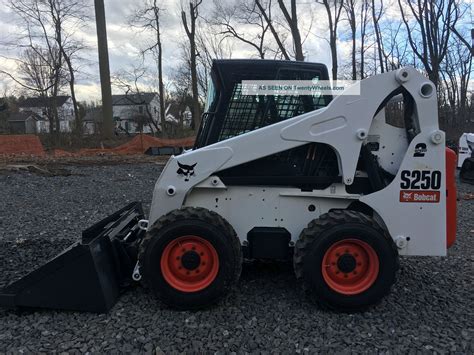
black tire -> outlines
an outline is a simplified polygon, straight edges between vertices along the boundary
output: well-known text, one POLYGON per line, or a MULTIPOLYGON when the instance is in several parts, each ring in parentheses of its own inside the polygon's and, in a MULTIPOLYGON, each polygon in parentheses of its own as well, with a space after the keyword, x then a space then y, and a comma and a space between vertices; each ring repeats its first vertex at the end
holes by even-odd
POLYGON ((348 210, 335 210, 320 216, 309 224, 302 232, 294 248, 294 267, 297 279, 301 281, 304 289, 310 299, 325 308, 350 312, 364 310, 368 307, 379 302, 390 290, 394 282, 399 265, 397 248, 387 232, 378 225, 373 219, 362 213, 348 210), (345 289, 341 291, 338 287, 343 281, 335 287, 331 287, 328 282, 332 280, 328 275, 341 274, 335 277, 353 277, 357 287, 362 281, 357 280, 357 270, 362 270, 361 275, 366 275, 371 281, 365 284, 366 289, 360 288, 360 291, 350 291, 355 293, 350 294, 345 289), (371 251, 366 256, 372 255, 373 259, 367 258, 362 261, 373 260, 366 263, 357 262, 361 257, 358 253, 352 254, 346 250, 343 255, 336 254, 339 258, 336 263, 327 261, 338 246, 346 243, 371 247, 362 250, 371 251), (370 263, 376 271, 369 274, 370 263), (351 269, 351 267, 363 268, 365 264, 369 265, 364 269, 351 269), (323 270, 323 259, 326 264, 326 270, 323 270))
MULTIPOLYGON (((216 213, 203 208, 196 208, 186 207, 169 213, 158 219, 142 241, 139 252, 139 261, 143 284, 151 289, 157 298, 171 307, 179 309, 199 309, 216 303, 228 294, 239 278, 242 266, 242 253, 239 239, 231 225, 224 219, 216 213), (190 235, 204 240, 212 246, 218 257, 218 269, 217 274, 210 284, 203 289, 195 291, 183 291, 174 287, 166 280, 161 267, 161 259, 166 247, 178 238, 190 235)), ((198 272, 200 266, 197 266, 196 272, 198 272)), ((185 263, 182 259, 183 268, 185 263)))

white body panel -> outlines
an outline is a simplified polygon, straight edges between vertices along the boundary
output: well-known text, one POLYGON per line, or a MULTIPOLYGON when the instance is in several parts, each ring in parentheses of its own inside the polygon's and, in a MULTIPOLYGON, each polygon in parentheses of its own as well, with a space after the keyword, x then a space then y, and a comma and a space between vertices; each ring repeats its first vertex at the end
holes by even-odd
POLYGON ((392 238, 403 237, 409 237, 410 239, 405 248, 398 252, 403 255, 446 255, 446 204, 445 193, 441 193, 441 197, 439 203, 408 203, 399 201, 400 189, 400 173, 404 170, 428 170, 433 171, 438 170, 443 172, 439 192, 446 191, 444 171, 445 171, 445 149, 444 145, 433 146, 430 142, 430 134, 420 133, 411 143, 397 175, 390 185, 380 191, 361 197, 360 201, 369 205, 374 209, 385 223, 392 238), (425 142, 429 147, 426 152, 427 158, 420 163, 412 157, 416 145, 420 142, 425 142))
MULTIPOLYGON (((472 150, 469 145, 467 139, 468 135, 474 136, 474 133, 463 133, 459 140, 458 151, 458 168, 461 168, 465 159, 471 157, 472 151, 472 150)), ((474 141, 472 144, 474 145, 474 141)))
POLYGON ((186 199, 184 206, 200 206, 216 212, 227 220, 234 228, 241 241, 245 241, 248 233, 253 227, 285 227, 290 233, 294 243, 302 230, 312 220, 334 208, 344 209, 360 196, 346 194, 344 187, 341 183, 322 191, 304 192, 296 188, 244 186, 232 186, 224 189, 218 188, 212 188, 209 183, 208 187, 199 187, 192 190, 186 199), (315 211, 310 211, 311 204, 315 207, 315 211))
POLYGON ((155 186, 149 219, 149 228, 161 216, 184 205, 206 207, 219 213, 231 223, 243 242, 246 238, 247 231, 256 226, 283 226, 289 230, 294 241, 310 220, 332 208, 344 208, 357 199, 371 207, 376 213, 396 242, 401 236, 410 240, 398 251, 403 255, 446 255, 445 151, 444 133, 439 131, 436 92, 433 84, 411 67, 361 80, 361 96, 338 96, 325 108, 305 114, 173 157, 169 160, 155 186), (331 193, 331 189, 308 192, 280 187, 227 187, 217 178, 211 177, 215 172, 312 142, 326 143, 332 146, 337 153, 343 184, 351 185, 356 175, 356 169, 362 144, 371 135, 383 136, 381 143, 391 147, 378 153, 380 165, 397 174, 392 183, 380 191, 364 196, 346 194, 342 184, 331 193), (414 99, 417 134, 407 148, 405 135, 398 130, 374 119, 377 110, 386 97, 400 87, 404 87, 414 99), (435 171, 442 174, 437 192, 439 200, 435 203, 417 202, 401 202, 401 170, 416 170, 435 171), (422 158, 417 158, 415 150, 421 144, 426 148, 422 158), (309 213, 308 204, 313 204, 318 208, 313 212, 309 213), (188 166, 184 174, 178 163, 188 166), (398 139, 401 145, 396 147, 398 139))

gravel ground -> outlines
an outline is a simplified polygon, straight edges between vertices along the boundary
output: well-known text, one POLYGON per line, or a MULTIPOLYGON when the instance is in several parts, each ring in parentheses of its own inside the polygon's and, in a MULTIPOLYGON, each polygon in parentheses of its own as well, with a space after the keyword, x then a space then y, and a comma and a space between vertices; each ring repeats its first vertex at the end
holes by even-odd
MULTIPOLYGON (((399 279, 390 295, 376 307, 364 313, 350 315, 322 311, 308 302, 297 285, 290 264, 262 263, 246 263, 236 292, 213 309, 196 312, 178 312, 157 304, 149 293, 140 287, 127 291, 108 315, 48 311, 20 312, 0 310, 0 352, 110 352, 116 350, 131 352, 268 352, 296 353, 305 352, 441 352, 474 353, 474 201, 459 200, 458 238, 454 247, 450 249, 448 258, 424 257, 402 258, 399 279)), ((148 209, 151 199, 151 192, 161 167, 155 164, 66 167, 74 174, 70 176, 44 177, 25 172, 2 172, 0 176, 0 288, 56 254, 78 238, 80 231, 131 201, 142 200, 148 209)), ((474 186, 459 184, 460 195, 474 191, 474 186)))

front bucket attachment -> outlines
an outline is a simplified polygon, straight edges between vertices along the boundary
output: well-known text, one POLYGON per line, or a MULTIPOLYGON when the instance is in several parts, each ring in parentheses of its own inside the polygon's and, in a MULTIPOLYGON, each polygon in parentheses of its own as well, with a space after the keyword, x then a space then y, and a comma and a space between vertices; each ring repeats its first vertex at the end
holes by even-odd
POLYGON ((0 306, 11 308, 44 308, 102 313, 108 312, 117 301, 121 287, 131 276, 136 258, 136 247, 144 232, 138 228, 138 220, 143 218, 142 204, 134 202, 89 228, 82 233, 82 243, 76 243, 42 266, 0 291, 0 306))

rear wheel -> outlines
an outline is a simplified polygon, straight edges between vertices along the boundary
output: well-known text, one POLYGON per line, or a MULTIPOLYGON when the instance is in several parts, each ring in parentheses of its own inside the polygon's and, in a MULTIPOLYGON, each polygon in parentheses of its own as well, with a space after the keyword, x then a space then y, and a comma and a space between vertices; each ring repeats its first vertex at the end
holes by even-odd
POLYGON ((216 302, 227 294, 237 281, 240 275, 242 263, 242 257, 240 243, 232 227, 219 215, 203 208, 184 208, 171 212, 157 220, 144 239, 140 247, 139 261, 144 284, 151 288, 155 295, 166 304, 175 308, 188 309, 202 308, 216 302))
POLYGON ((323 215, 309 224, 302 232, 295 246, 294 265, 296 275, 302 282, 305 290, 311 299, 322 305, 330 308, 351 311, 362 310, 377 302, 388 293, 395 280, 395 275, 398 268, 398 255, 396 247, 386 232, 371 218, 361 213, 347 210, 336 210, 323 215))

